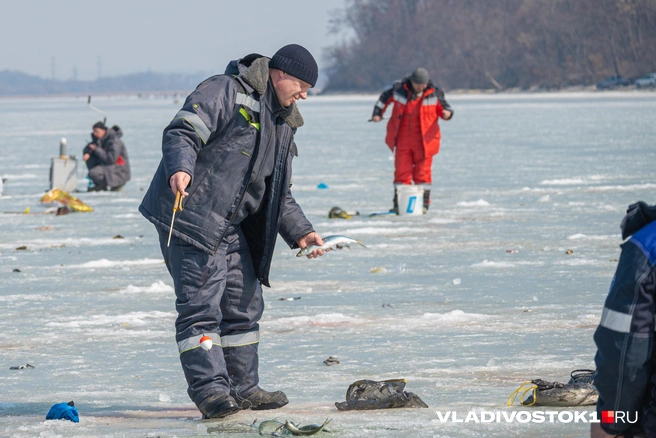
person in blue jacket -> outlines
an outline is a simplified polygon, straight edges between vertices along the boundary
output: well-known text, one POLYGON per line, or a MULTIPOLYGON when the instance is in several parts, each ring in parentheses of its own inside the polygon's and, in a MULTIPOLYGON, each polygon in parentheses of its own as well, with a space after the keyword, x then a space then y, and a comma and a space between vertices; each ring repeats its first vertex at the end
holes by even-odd
MULTIPOLYGON (((139 209, 142 214, 156 226, 165 263, 173 279, 177 301, 176 339, 190 397, 205 418, 222 418, 241 409, 275 409, 289 403, 283 391, 269 392, 259 387, 258 366, 259 322, 264 308, 261 284, 269 287, 269 272, 277 236, 281 236, 291 249, 324 244, 291 193, 292 158, 299 153, 293 136, 304 123, 295 101, 306 98, 308 90, 315 85, 318 75, 317 64, 310 52, 300 45, 291 44, 282 48, 270 59, 255 53, 230 63, 224 74, 211 77, 200 84, 187 98, 182 108, 164 130, 162 147, 163 157, 139 209), (183 210, 175 215, 170 246, 168 240, 177 191, 184 197, 183 210)), ((315 258, 324 253, 316 248, 309 256, 315 258)))
POLYGON ((630 238, 623 243, 619 261, 594 339, 598 349, 595 359, 597 370, 595 385, 599 392, 597 415, 600 422, 591 425, 591 437, 640 436, 656 437, 656 375, 654 341, 656 298, 656 206, 648 206, 643 201, 630 205, 621 225, 623 239, 630 238))

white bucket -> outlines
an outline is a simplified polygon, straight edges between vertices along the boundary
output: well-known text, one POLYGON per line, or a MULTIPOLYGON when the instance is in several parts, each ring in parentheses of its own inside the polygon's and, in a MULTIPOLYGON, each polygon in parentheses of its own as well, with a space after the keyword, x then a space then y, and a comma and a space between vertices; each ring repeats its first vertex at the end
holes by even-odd
POLYGON ((424 190, 422 186, 410 185, 400 185, 396 187, 397 198, 398 200, 399 215, 423 215, 423 196, 424 190))

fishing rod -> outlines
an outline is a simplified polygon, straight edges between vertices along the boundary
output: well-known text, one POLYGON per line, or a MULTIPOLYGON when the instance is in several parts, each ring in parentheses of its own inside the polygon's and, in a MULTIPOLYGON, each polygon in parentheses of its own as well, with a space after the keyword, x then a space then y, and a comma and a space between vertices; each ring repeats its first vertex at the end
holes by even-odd
POLYGON ((91 105, 91 95, 89 95, 88 98, 88 106, 94 111, 102 115, 103 117, 103 124, 106 124, 107 117, 105 113, 97 108, 91 105))

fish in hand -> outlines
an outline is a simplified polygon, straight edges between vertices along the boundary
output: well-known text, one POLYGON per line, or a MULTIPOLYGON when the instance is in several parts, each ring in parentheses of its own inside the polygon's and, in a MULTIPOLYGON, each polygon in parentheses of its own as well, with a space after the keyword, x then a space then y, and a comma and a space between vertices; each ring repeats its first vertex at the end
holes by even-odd
POLYGON ((298 257, 306 256, 310 254, 315 250, 320 249, 326 251, 333 249, 341 249, 345 247, 349 247, 350 244, 357 244, 361 246, 366 248, 366 246, 359 241, 345 236, 339 235, 331 235, 323 239, 324 244, 320 246, 316 245, 311 245, 305 248, 300 250, 296 255, 298 257))

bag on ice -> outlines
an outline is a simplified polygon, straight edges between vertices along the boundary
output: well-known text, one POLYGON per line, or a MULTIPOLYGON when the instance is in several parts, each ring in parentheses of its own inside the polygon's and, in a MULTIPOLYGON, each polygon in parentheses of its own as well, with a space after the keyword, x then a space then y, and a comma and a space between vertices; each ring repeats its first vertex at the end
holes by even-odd
POLYGON ((53 405, 50 409, 46 417, 46 420, 58 420, 62 419, 69 420, 78 424, 79 420, 79 414, 77 409, 74 405, 74 401, 71 401, 67 403, 61 403, 53 405))
POLYGON ((365 410, 395 408, 429 408, 417 395, 410 392, 403 391, 407 382, 405 379, 392 379, 383 381, 361 380, 357 381, 350 385, 347 391, 345 402, 336 402, 335 405, 338 410, 365 410))

